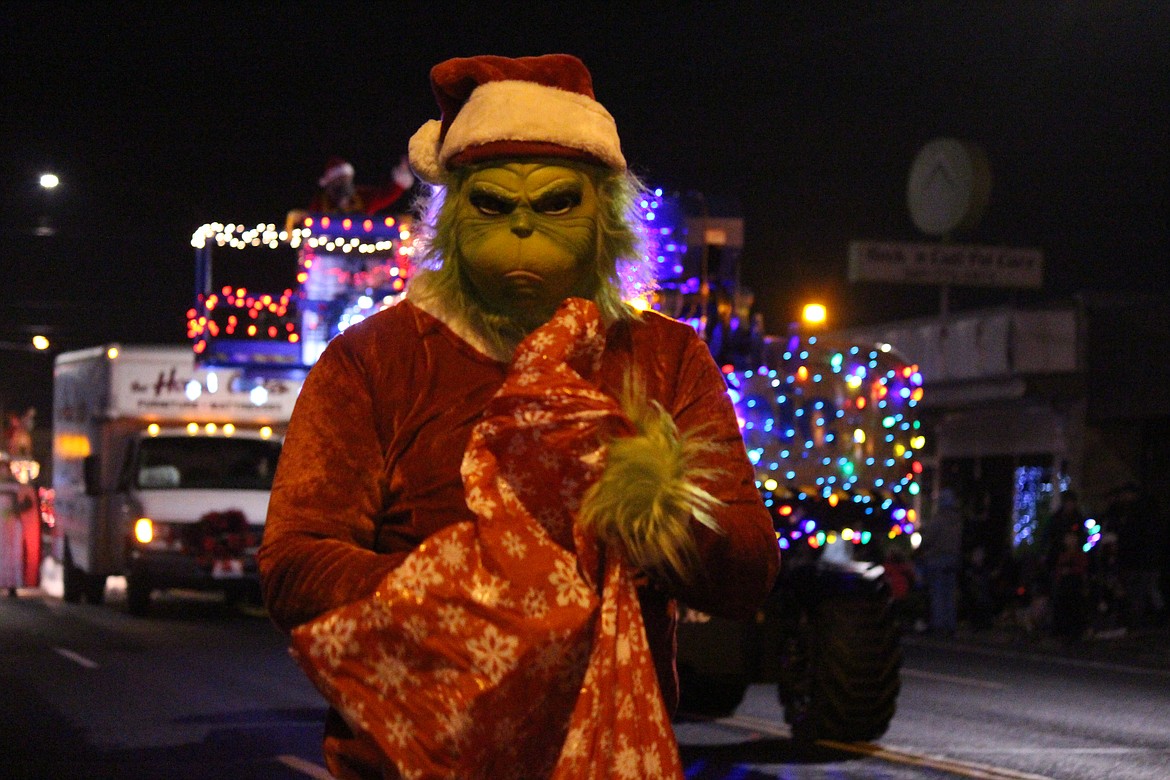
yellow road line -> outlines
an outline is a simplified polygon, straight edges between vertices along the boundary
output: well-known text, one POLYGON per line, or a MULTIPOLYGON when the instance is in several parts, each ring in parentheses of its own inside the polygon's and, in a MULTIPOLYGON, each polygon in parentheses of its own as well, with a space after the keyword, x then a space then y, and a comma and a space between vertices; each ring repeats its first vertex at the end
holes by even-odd
MULTIPOLYGON (((865 756, 893 763, 938 770, 974 780, 1053 780, 1049 777, 983 764, 920 753, 901 748, 887 747, 871 743, 851 743, 828 740, 815 740, 818 746, 865 756)), ((786 725, 776 723, 766 719, 747 716, 732 716, 715 720, 714 723, 742 730, 758 732, 772 736, 791 738, 791 731, 786 725)))
POLYGON ((940 770, 976 780, 1053 780, 1046 776, 1029 773, 983 764, 918 753, 912 751, 866 743, 848 743, 829 740, 817 740, 816 744, 834 749, 875 758, 893 763, 940 770))
POLYGON ((286 754, 277 756, 276 760, 280 763, 288 767, 316 780, 332 780, 332 775, 324 768, 314 763, 293 755, 286 754))

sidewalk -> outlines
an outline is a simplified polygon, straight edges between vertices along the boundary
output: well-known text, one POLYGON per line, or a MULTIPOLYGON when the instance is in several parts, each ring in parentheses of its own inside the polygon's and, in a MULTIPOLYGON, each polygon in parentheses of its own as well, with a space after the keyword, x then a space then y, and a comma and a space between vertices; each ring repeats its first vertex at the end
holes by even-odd
POLYGON ((1031 632, 1015 626, 999 626, 977 631, 963 625, 954 637, 945 638, 907 632, 902 641, 909 646, 956 646, 987 647, 1039 656, 1103 662, 1164 670, 1170 675, 1170 625, 1163 625, 1131 631, 1121 629, 1097 632, 1078 641, 1068 642, 1045 633, 1031 632))

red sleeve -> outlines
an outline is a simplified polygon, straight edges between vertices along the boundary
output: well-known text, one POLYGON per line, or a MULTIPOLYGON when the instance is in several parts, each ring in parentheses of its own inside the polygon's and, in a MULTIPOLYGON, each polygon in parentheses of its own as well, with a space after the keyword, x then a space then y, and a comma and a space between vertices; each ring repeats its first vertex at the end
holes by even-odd
POLYGON ((362 196, 364 203, 363 212, 368 215, 373 215, 395 203, 404 193, 406 189, 396 183, 392 183, 381 187, 374 187, 362 188, 362 196))
POLYGON ((694 432, 717 445, 720 454, 719 477, 700 484, 724 504, 715 516, 721 530, 721 534, 696 521, 692 522, 701 560, 701 573, 690 583, 673 583, 672 592, 683 602, 701 611, 726 617, 743 619, 753 616, 772 587, 779 570, 779 551, 770 515, 764 506, 755 482, 754 470, 748 459, 725 381, 704 343, 696 337, 687 344, 678 378, 674 405, 670 412, 682 432, 694 432))
POLYGON ((373 406, 364 370, 347 348, 344 339, 335 339, 310 372, 294 410, 275 477, 258 564, 266 603, 272 620, 285 631, 334 608, 372 593, 384 576, 406 556, 374 553, 375 518, 382 505, 386 483, 384 461, 373 418, 373 406))

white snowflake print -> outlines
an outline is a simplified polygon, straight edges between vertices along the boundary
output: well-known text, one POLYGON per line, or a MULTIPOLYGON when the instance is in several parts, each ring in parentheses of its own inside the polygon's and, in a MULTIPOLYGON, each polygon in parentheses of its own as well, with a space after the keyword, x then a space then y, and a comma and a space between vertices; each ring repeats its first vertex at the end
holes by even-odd
POLYGON ((336 669, 340 664, 343 657, 357 652, 359 648, 354 636, 356 621, 333 615, 318 623, 314 623, 311 628, 312 643, 310 651, 311 657, 323 659, 329 668, 336 669))
POLYGON ((390 654, 384 649, 380 649, 377 657, 371 666, 371 674, 366 678, 366 682, 384 696, 393 690, 400 695, 407 681, 413 681, 409 667, 398 653, 390 654))
POLYGON ((496 683, 516 665, 519 642, 518 637, 506 635, 493 625, 488 624, 482 635, 467 642, 467 648, 472 656, 472 664, 476 671, 488 678, 492 683, 496 683))
POLYGON ((574 605, 582 607, 588 607, 591 601, 592 593, 590 589, 578 576, 573 563, 561 557, 555 562, 555 571, 549 575, 549 581, 556 590, 556 603, 561 606, 574 605))
POLYGON ((470 598, 479 604, 487 607, 506 606, 507 602, 503 597, 508 586, 505 581, 486 572, 476 573, 470 585, 469 592, 470 598))
POLYGON ((623 665, 628 664, 631 659, 632 653, 630 642, 626 635, 622 635, 617 638, 615 651, 618 663, 623 665))
POLYGON ((466 567, 468 552, 467 547, 461 539, 447 537, 440 542, 438 548, 439 558, 451 572, 460 572, 466 567))
POLYGON ((431 676, 439 683, 446 685, 453 685, 459 680, 460 674, 460 670, 450 667, 435 669, 431 676))
POLYGON ((553 338, 551 334, 545 331, 533 334, 529 342, 529 354, 542 352, 552 344, 553 338))
POLYGON ((615 635, 617 628, 617 612, 616 605, 611 598, 603 604, 601 612, 600 624, 600 628, 602 635, 607 636, 615 635))
POLYGON ((414 615, 407 619, 403 624, 403 631, 408 636, 416 643, 420 643, 425 640, 429 633, 429 629, 426 619, 419 615, 414 615))
POLYGON ((482 453, 481 440, 483 436, 485 425, 481 423, 475 430, 472 441, 461 463, 461 477, 465 479, 482 475, 486 467, 486 456, 482 453))
POLYGON ((446 712, 435 715, 440 725, 440 740, 452 747, 458 748, 466 744, 469 732, 474 724, 467 709, 461 707, 453 701, 448 701, 446 712))
POLYGON ((379 598, 374 598, 362 604, 361 611, 361 619, 369 628, 377 630, 383 629, 393 623, 393 618, 391 606, 379 598))
POLYGON ((549 606, 544 593, 534 588, 530 588, 525 594, 521 601, 521 608, 525 616, 534 619, 542 619, 548 614, 549 606))
POLYGON ((571 762, 575 762, 585 758, 588 742, 585 732, 586 725, 580 725, 572 728, 567 735, 562 747, 561 758, 571 762))
MULTIPOLYGON (((533 363, 537 360, 538 356, 530 349, 517 354, 514 359, 511 368, 512 374, 519 374, 530 370, 533 363)), ((545 334, 540 334, 534 338, 540 338, 545 334)))
POLYGON ((619 695, 618 713, 618 717, 628 719, 634 717, 636 710, 633 697, 625 693, 619 695))
POLYGON ((476 486, 467 490, 466 501, 468 507, 477 514, 487 519, 491 519, 494 515, 497 505, 494 501, 486 497, 480 487, 476 486))
POLYGON ((417 600, 422 600, 428 588, 442 584, 444 580, 443 576, 438 572, 433 559, 419 555, 410 555, 395 572, 394 583, 400 588, 406 591, 417 600))
POLYGON ((395 713, 393 717, 385 722, 386 727, 385 734, 388 741, 400 747, 405 746, 410 738, 413 730, 409 721, 400 713, 395 713))
POLYGON ((439 607, 439 618, 438 622, 440 629, 453 634, 461 630, 466 623, 467 619, 467 613, 464 608, 456 604, 445 604, 439 607))
POLYGON ((639 752, 634 748, 630 746, 626 746, 621 748, 615 757, 615 763, 614 767, 619 777, 625 780, 638 780, 643 777, 641 773, 642 767, 642 763, 639 752))
POLYGON ((657 745, 642 746, 642 752, 643 778, 649 779, 662 777, 663 773, 661 758, 659 755, 657 745))
POLYGON ((518 534, 512 531, 508 531, 501 537, 501 543, 508 554, 515 558, 523 558, 527 550, 527 546, 518 534))
POLYGON ((513 415, 515 423, 521 427, 545 427, 555 421, 554 415, 549 411, 535 405, 518 408, 513 415))

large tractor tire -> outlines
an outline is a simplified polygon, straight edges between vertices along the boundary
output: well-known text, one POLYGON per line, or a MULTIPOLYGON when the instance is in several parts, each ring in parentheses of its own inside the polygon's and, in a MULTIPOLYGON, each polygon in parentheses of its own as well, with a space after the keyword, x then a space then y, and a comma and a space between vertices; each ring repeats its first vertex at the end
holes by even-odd
POLYGON ((691 667, 679 667, 680 692, 679 713, 685 716, 708 718, 720 718, 732 715, 744 698, 748 685, 748 680, 740 674, 717 675, 696 673, 691 667))
POLYGON ((779 697, 795 739, 802 741, 825 739, 846 742, 875 740, 885 733, 894 714, 899 691, 902 656, 898 629, 887 598, 882 594, 853 593, 829 596, 787 618, 781 647, 779 697))

